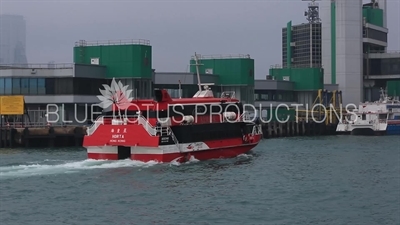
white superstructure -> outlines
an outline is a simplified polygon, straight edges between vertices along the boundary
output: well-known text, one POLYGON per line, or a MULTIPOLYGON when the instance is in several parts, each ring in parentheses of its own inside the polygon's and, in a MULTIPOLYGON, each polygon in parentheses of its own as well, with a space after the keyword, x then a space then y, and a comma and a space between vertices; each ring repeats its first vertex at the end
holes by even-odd
POLYGON ((349 132, 357 134, 376 133, 388 133, 399 134, 400 130, 400 101, 397 99, 391 99, 382 91, 381 99, 379 101, 370 103, 368 102, 360 104, 358 109, 356 109, 348 114, 339 123, 336 130, 338 132, 349 132))

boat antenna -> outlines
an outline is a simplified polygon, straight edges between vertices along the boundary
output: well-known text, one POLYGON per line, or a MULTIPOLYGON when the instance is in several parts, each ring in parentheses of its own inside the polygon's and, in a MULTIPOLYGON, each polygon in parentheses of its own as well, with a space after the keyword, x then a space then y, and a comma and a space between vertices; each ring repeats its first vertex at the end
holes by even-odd
POLYGON ((199 66, 197 53, 195 51, 194 61, 195 59, 195 64, 196 68, 197 76, 199 91, 201 92, 201 83, 199 71, 199 66))

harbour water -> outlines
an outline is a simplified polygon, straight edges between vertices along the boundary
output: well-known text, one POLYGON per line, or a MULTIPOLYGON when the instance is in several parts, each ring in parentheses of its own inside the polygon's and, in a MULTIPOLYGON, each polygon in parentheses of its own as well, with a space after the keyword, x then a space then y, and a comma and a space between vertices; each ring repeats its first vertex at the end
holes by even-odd
POLYGON ((322 137, 297 137, 265 140, 250 153, 233 159, 215 160, 200 162, 194 160, 185 164, 165 164, 143 163, 125 160, 111 162, 86 160, 86 152, 82 149, 0 149, 0 224, 10 225, 19 224, 51 225, 64 224, 137 224, 141 225, 156 224, 186 225, 191 224, 291 224, 326 224, 333 225, 400 224, 400 138, 395 136, 372 137, 354 136, 326 136, 322 137))

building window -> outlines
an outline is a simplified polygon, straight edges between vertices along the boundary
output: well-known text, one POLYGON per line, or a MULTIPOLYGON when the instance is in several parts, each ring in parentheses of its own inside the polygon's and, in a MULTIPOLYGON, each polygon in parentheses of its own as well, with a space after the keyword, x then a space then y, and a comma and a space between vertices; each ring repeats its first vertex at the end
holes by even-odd
POLYGON ((29 94, 29 78, 22 78, 21 81, 21 94, 25 95, 28 94, 29 94))
POLYGON ((369 28, 367 30, 367 37, 373 39, 384 42, 387 42, 387 33, 376 30, 369 28))
MULTIPOLYGON (((400 58, 386 58, 384 59, 370 59, 369 68, 369 75, 395 75, 400 74, 400 58)), ((364 71, 364 74, 367 74, 367 71, 364 71)))
POLYGON ((30 78, 29 81, 29 94, 33 95, 37 95, 38 93, 38 83, 36 78, 30 78))
POLYGON ((21 94, 20 78, 13 78, 12 81, 12 94, 21 94))
POLYGON ((5 82, 4 78, 0 78, 0 95, 5 94, 5 82))
POLYGON ((263 101, 268 101, 269 99, 268 98, 268 94, 261 94, 260 100, 263 101))
POLYGON ((54 90, 56 95, 66 95, 73 94, 73 78, 56 78, 58 79, 54 79, 55 85, 54 84, 55 89, 54 90))
POLYGON ((254 99, 255 101, 259 101, 259 94, 254 93, 256 94, 254 94, 254 99))
POLYGON ((38 78, 37 83, 37 94, 42 95, 46 94, 45 78, 38 78))
POLYGON ((10 94, 8 95, 12 94, 12 79, 10 78, 5 78, 5 87, 4 91, 5 90, 4 94, 10 94))

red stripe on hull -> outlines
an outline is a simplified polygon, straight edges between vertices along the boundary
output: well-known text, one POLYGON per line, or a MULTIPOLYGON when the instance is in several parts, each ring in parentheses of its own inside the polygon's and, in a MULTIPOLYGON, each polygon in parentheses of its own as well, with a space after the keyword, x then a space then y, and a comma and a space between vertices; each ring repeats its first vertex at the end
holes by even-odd
MULTIPOLYGON (((201 161, 206 160, 222 158, 232 158, 242 154, 246 153, 255 147, 257 143, 253 144, 231 147, 221 148, 204 150, 202 151, 197 151, 185 153, 156 154, 132 154, 131 157, 132 160, 143 161, 141 162, 157 161, 163 163, 171 162, 175 160, 179 162, 183 162, 189 160, 192 155, 196 159, 201 161)), ((90 153, 88 153, 88 158, 102 160, 106 159, 111 160, 118 160, 118 154, 90 153)))
POLYGON ((400 121, 394 120, 396 121, 391 120, 393 121, 389 120, 387 121, 388 125, 399 124, 400 124, 400 121))

